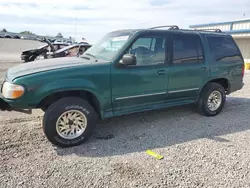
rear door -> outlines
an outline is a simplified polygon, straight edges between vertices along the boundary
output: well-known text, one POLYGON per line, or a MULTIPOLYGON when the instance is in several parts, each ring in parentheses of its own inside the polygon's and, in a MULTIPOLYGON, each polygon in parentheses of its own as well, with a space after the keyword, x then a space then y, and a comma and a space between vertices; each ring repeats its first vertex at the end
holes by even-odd
POLYGON ((200 35, 195 33, 173 33, 171 39, 172 37, 172 57, 170 61, 170 65, 168 73, 169 82, 168 87, 168 101, 188 99, 193 99, 198 96, 199 90, 208 79, 210 77, 210 73, 208 64, 204 55, 204 46, 202 45, 202 41, 200 35))

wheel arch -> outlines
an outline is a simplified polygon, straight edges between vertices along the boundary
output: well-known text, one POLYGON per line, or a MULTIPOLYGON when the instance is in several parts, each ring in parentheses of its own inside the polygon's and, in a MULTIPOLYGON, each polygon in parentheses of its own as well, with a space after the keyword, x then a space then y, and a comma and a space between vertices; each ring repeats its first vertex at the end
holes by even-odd
POLYGON ((101 109, 101 105, 99 100, 97 96, 93 93, 89 91, 85 90, 66 90, 62 91, 56 91, 50 94, 45 97, 38 103, 37 108, 41 108, 42 110, 46 110, 52 103, 62 98, 71 96, 74 97, 78 97, 83 99, 87 101, 94 109, 98 114, 102 116, 101 109))
POLYGON ((226 92, 227 93, 231 92, 230 91, 230 84, 228 79, 226 78, 216 78, 212 79, 205 83, 201 89, 200 92, 201 93, 208 83, 216 83, 222 85, 226 92))

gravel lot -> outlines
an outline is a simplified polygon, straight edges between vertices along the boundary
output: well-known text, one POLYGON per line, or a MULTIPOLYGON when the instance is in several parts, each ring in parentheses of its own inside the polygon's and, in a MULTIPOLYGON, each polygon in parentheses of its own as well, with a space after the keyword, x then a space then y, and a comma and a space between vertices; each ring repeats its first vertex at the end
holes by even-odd
MULTIPOLYGON (((15 112, 0 112, 0 187, 38 187, 108 187, 112 188, 127 187, 218 187, 250 187, 250 126, 249 121, 250 107, 250 73, 246 71, 244 89, 228 96, 226 106, 220 115, 210 118, 201 116, 196 113, 192 106, 179 107, 124 116, 99 122, 93 137, 83 145, 67 149, 59 149, 49 144, 42 131, 41 124, 43 113, 39 110, 35 110, 33 115, 26 115, 15 112), (164 156, 163 160, 157 160, 145 153, 148 148, 164 156)), ((0 64, 1 77, 7 67, 16 63, 0 64)))

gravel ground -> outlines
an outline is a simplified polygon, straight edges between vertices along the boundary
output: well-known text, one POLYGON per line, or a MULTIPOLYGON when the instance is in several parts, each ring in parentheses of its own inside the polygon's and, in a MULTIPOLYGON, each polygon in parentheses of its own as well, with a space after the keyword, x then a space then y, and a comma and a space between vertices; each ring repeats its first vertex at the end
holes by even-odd
MULTIPOLYGON (((43 113, 39 110, 35 110, 33 115, 26 115, 15 112, 0 112, 0 187, 30 187, 35 188, 48 187, 108 187, 112 188, 127 187, 208 187, 214 188, 219 187, 250 187, 250 127, 249 122, 250 106, 250 75, 248 71, 245 76, 245 84, 244 89, 229 96, 223 112, 218 116, 210 118, 198 115, 191 106, 166 109, 124 116, 99 122, 93 137, 83 145, 67 149, 59 149, 49 144, 42 131, 41 124, 43 113), (164 156, 163 160, 157 160, 145 153, 148 148, 164 156)), ((6 64, 0 66, 1 71, 16 64, 6 64)))

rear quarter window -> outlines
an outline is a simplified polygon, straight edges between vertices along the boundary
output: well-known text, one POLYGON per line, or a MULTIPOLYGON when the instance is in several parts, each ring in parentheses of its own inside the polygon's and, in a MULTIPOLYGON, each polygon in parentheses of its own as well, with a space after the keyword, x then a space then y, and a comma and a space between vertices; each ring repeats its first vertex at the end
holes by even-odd
POLYGON ((213 57, 216 62, 237 62, 242 61, 241 53, 240 52, 235 42, 232 37, 228 36, 207 36, 207 39, 212 57, 213 57))

